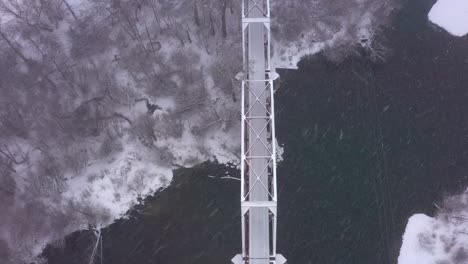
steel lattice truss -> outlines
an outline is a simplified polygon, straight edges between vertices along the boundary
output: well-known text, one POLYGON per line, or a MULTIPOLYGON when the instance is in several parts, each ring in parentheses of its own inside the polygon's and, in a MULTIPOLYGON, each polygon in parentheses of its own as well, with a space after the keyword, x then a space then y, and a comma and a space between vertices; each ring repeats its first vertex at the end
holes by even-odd
POLYGON ((243 52, 244 67, 242 85, 242 112, 241 179, 242 250, 242 254, 233 257, 232 262, 236 264, 282 264, 286 262, 283 256, 276 253, 277 202, 276 149, 274 107, 274 95, 273 80, 276 74, 271 72, 270 47, 270 9, 269 0, 242 0, 242 18, 243 52))
MULTIPOLYGON (((273 92, 273 80, 247 80, 242 82, 242 100, 244 104, 242 111, 242 125, 243 137, 241 173, 243 177, 244 183, 241 187, 241 194, 242 192, 241 202, 246 202, 250 201, 250 193, 257 185, 261 185, 267 193, 269 202, 276 202, 277 193, 276 182, 276 152, 274 139, 275 137, 274 123, 273 92), (249 88, 249 84, 255 82, 265 87, 260 90, 262 92, 256 92, 249 88), (260 160, 264 161, 260 168, 252 168, 251 164, 253 160, 260 160), (260 108, 264 115, 251 115, 251 110, 255 107, 260 108), (262 152, 264 155, 257 155, 252 150, 254 146, 259 147, 264 151, 258 151, 258 147, 256 152, 262 152), (252 123, 259 120, 262 120, 260 127, 254 127, 252 123), (249 175, 253 175, 255 179, 255 183, 251 184, 249 175), (267 178, 263 177, 267 172, 267 178)), ((275 214, 276 209, 271 209, 275 214)))
POLYGON ((242 18, 260 17, 269 18, 270 18, 270 5, 269 0, 242 0, 242 18))

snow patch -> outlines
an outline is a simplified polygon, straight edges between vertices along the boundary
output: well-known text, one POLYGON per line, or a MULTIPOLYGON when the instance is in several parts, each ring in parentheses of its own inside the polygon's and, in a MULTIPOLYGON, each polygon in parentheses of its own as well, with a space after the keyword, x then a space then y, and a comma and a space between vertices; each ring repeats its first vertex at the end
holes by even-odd
POLYGON ((443 28, 451 34, 457 36, 463 36, 468 34, 468 0, 439 0, 431 9, 428 16, 430 21, 434 23, 443 28))
POLYGON ((164 110, 169 110, 174 111, 176 107, 175 101, 173 97, 162 97, 152 100, 153 102, 164 110))
POLYGON ((84 13, 85 13, 87 9, 91 6, 91 1, 89 0, 66 0, 75 14, 79 17, 84 13))
POLYGON ((372 28, 372 24, 371 17, 370 13, 366 13, 362 18, 361 22, 360 20, 358 31, 359 31, 358 36, 360 39, 360 45, 365 48, 366 48, 370 47, 372 39, 372 33, 373 35, 372 28))
POLYGON ((274 47, 274 52, 272 58, 272 63, 274 66, 274 68, 295 69, 299 69, 297 65, 301 59, 306 56, 315 54, 322 50, 326 45, 323 43, 316 43, 311 46, 304 45, 304 43, 298 42, 285 46, 279 45, 274 47))
POLYGON ((435 205, 438 209, 437 215, 433 218, 423 214, 416 214, 409 218, 403 238, 402 245, 398 260, 398 264, 431 264, 468 263, 468 190, 465 193, 447 198, 441 207, 435 205))
POLYGON ((56 34, 57 38, 61 43, 63 48, 67 55, 69 55, 71 50, 71 46, 72 46, 71 42, 68 36, 68 33, 70 29, 70 24, 68 21, 64 20, 62 20, 59 24, 57 29, 53 32, 56 34))
POLYGON ((284 149, 284 145, 282 146, 280 146, 277 139, 275 139, 276 151, 276 162, 278 163, 283 161, 284 159, 283 160, 284 149))
MULTIPOLYGON (((155 192, 157 189, 167 187, 172 178, 172 168, 167 168, 157 165, 154 160, 151 160, 152 155, 143 148, 139 148, 128 142, 124 145, 126 149, 114 159, 106 161, 100 160, 89 164, 85 173, 86 177, 78 176, 73 178, 67 182, 69 187, 64 196, 69 199, 80 204, 88 204, 108 211, 115 220, 125 215, 128 209, 135 205, 138 197, 143 198, 155 192)), ((107 223, 101 223, 104 227, 107 223)))
POLYGON ((409 218, 407 225, 406 230, 403 237, 403 245, 400 251, 400 255, 398 259, 398 264, 430 263, 434 263, 434 257, 431 248, 430 244, 424 244, 424 234, 430 234, 434 222, 432 218, 423 214, 416 214, 409 218))

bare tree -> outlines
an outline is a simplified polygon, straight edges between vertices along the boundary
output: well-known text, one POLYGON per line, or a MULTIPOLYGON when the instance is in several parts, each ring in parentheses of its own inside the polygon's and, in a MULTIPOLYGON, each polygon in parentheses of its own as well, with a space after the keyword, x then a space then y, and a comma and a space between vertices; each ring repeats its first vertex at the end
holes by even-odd
POLYGON ((62 0, 62 1, 65 5, 70 13, 77 22, 78 18, 73 9, 66 0, 62 0))
POLYGON ((369 55, 371 60, 374 62, 385 62, 387 57, 390 53, 390 49, 385 45, 384 40, 382 29, 381 27, 375 27, 377 28, 372 28, 369 33, 369 35, 366 39, 362 39, 361 42, 362 46, 365 48, 369 55))
POLYGON ((7 16, 11 17, 16 20, 23 23, 31 28, 37 29, 39 31, 43 30, 45 31, 52 32, 54 27, 50 24, 57 24, 60 19, 62 19, 63 15, 62 11, 59 4, 58 0, 43 1, 37 0, 24 1, 10 0, 4 0, 0 2, 0 12, 4 13, 7 16))

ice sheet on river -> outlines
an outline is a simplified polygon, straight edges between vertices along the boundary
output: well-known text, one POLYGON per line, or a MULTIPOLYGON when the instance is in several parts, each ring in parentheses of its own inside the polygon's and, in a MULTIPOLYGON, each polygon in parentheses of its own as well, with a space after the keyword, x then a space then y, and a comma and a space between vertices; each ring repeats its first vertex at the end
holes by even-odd
POLYGON ((431 21, 446 30, 451 34, 457 36, 463 36, 468 34, 468 1, 464 0, 439 0, 432 8, 428 16, 431 21))

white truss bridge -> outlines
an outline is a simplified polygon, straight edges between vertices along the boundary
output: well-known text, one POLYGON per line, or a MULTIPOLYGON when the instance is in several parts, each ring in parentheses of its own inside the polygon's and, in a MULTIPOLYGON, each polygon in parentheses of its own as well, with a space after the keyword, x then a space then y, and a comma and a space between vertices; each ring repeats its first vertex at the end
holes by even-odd
POLYGON ((244 69, 242 76, 242 109, 241 186, 242 253, 235 256, 231 261, 235 264, 283 264, 287 261, 282 255, 276 253, 277 205, 276 146, 275 131, 274 98, 273 80, 278 77, 271 65, 270 4, 269 0, 242 0, 242 32, 244 69))

